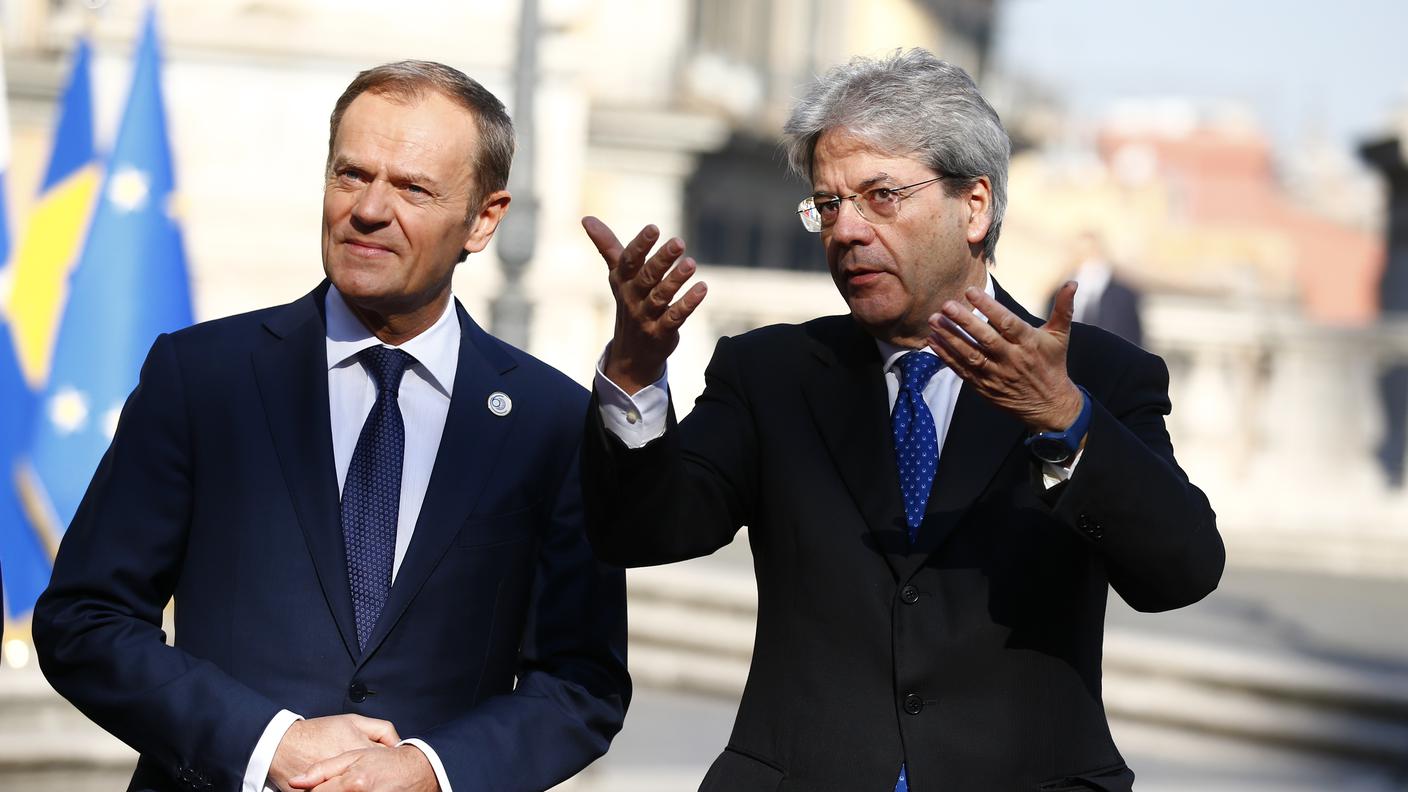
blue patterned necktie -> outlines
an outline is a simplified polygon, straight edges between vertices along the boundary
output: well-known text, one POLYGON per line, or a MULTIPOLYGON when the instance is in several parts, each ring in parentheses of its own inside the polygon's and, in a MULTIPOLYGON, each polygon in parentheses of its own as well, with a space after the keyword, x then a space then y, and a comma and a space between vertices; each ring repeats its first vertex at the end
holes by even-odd
MULTIPOLYGON (((902 356, 897 363, 900 379, 900 386, 891 417, 897 466, 905 510, 909 541, 913 544, 923 517, 936 470, 938 453, 936 428, 932 414, 923 397, 923 388, 943 363, 936 355, 913 350, 902 356)), ((909 792, 906 766, 902 763, 894 792, 909 792)))
POLYGON ((377 396, 360 433, 344 483, 341 504, 341 515, 349 581, 359 646, 364 648, 388 595, 391 583, 399 509, 405 438, 404 424, 398 402, 399 386, 405 370, 415 359, 406 352, 377 345, 361 351, 358 356, 376 382, 377 396))
POLYGON ((910 543, 914 542, 922 520, 936 470, 938 454, 937 437, 933 416, 923 398, 923 388, 943 363, 936 355, 915 351, 903 355, 897 363, 901 382, 891 417, 895 451, 910 543))

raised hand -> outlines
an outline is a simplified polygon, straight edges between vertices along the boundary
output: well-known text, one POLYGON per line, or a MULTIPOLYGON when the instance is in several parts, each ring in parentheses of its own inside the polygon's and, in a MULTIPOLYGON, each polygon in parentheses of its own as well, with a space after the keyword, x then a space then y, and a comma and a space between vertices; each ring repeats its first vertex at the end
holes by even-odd
POLYGON ((268 775, 270 781, 282 790, 292 790, 290 780, 316 763, 352 751, 376 746, 385 747, 395 746, 400 740, 392 722, 351 714, 296 720, 286 731, 276 750, 268 775))
POLYGON ((679 328, 704 299, 708 288, 703 282, 697 283, 672 303, 681 288, 696 271, 693 258, 682 257, 685 249, 682 239, 672 238, 649 256, 659 237, 659 230, 653 225, 647 226, 624 247, 609 227, 594 217, 585 217, 581 223, 607 264, 611 289, 616 302, 615 333, 608 349, 604 374, 629 395, 655 382, 662 375, 666 361, 679 343, 679 328))
POLYGON ((995 405, 1018 417, 1034 432, 1064 430, 1077 420, 1084 398, 1067 373, 1066 360, 1077 283, 1068 280, 1058 292, 1050 319, 1040 328, 1033 327, 978 288, 969 288, 963 293, 970 305, 949 299, 929 320, 930 335, 927 341, 936 354, 964 380, 995 405), (972 312, 974 307, 989 319, 986 323, 972 312))

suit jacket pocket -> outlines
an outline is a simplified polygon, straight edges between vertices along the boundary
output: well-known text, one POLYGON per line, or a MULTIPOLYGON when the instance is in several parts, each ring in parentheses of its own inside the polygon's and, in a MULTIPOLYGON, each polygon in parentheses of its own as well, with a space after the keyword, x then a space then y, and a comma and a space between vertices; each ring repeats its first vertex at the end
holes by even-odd
POLYGON ((781 788, 785 775, 783 771, 764 761, 731 748, 725 748, 710 768, 699 788, 699 792, 778 792, 781 788))
POLYGON ((1108 767, 1049 780, 1040 784, 1038 788, 1039 792, 1131 792, 1135 775, 1124 763, 1108 767))
POLYGON ((466 520, 456 538, 456 545, 460 547, 475 547, 488 546, 530 539, 537 534, 539 509, 536 505, 501 513, 482 515, 473 515, 466 520))

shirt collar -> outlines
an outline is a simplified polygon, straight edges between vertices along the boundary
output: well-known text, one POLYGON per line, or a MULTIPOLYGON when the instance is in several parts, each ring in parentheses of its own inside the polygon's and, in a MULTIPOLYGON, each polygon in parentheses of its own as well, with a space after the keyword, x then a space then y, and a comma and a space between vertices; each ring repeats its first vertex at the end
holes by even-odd
MULTIPOLYGON (((884 363, 883 370, 888 373, 897 363, 900 357, 909 352, 914 351, 913 349, 895 345, 877 338, 875 339, 884 363)), ((991 275, 986 273, 984 290, 989 297, 995 298, 994 284, 991 275)), ((987 318, 975 308, 973 313, 986 322, 987 318)), ((935 354, 930 347, 926 346, 919 350, 930 354, 935 354)))
MULTIPOLYGON (((398 347, 415 358, 418 368, 432 385, 446 396, 451 396, 455 372, 457 368, 461 332, 452 297, 447 303, 445 310, 432 326, 398 347)), ((325 299, 327 360, 329 370, 350 364, 362 350, 382 343, 356 318, 335 286, 330 286, 325 299)))

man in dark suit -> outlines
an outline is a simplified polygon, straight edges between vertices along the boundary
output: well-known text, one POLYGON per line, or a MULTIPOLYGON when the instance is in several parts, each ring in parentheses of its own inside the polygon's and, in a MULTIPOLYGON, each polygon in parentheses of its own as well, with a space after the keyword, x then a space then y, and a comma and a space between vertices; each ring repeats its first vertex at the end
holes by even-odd
POLYGON ((589 535, 600 558, 626 566, 661 564, 712 553, 748 525, 760 599, 753 662, 731 739, 702 782, 706 792, 1130 789, 1133 776, 1110 738, 1100 693, 1103 614, 1109 585, 1137 610, 1156 611, 1188 605, 1215 588, 1225 559, 1209 502, 1176 465, 1162 417, 1169 411, 1166 368, 1159 359, 1095 328, 1071 324, 1072 284, 1045 325, 1020 307, 988 274, 1005 204, 1008 140, 996 115, 963 71, 917 49, 881 60, 857 59, 824 75, 798 104, 786 128, 792 165, 815 186, 797 211, 819 238, 850 314, 764 328, 719 342, 694 411, 676 425, 663 372, 682 323, 705 297, 704 284, 683 288, 696 267, 675 238, 650 255, 659 233, 651 226, 624 246, 594 217, 583 223, 606 260, 617 305, 615 333, 600 365, 583 453, 589 535))
MULTIPOLYGON (((1086 231, 1076 237, 1072 245, 1073 277, 1079 287, 1074 303, 1073 320, 1105 329, 1137 346, 1143 346, 1142 296, 1139 290, 1124 280, 1112 265, 1102 239, 1094 231, 1086 231)), ((1053 294, 1048 306, 1048 314, 1054 307, 1056 296, 1053 294)))
POLYGON ((584 537, 577 463, 586 393, 565 376, 482 331, 450 294, 454 266, 487 245, 511 199, 505 188, 513 150, 512 126, 502 104, 474 80, 442 64, 403 61, 361 73, 332 112, 321 247, 327 281, 295 303, 198 325, 156 340, 115 435, 59 550, 52 581, 35 611, 34 634, 44 672, 59 693, 141 753, 132 790, 543 790, 570 776, 604 752, 622 720, 631 690, 624 663, 624 576, 595 563, 584 537), (174 595, 175 646, 165 644, 161 613, 174 595))

